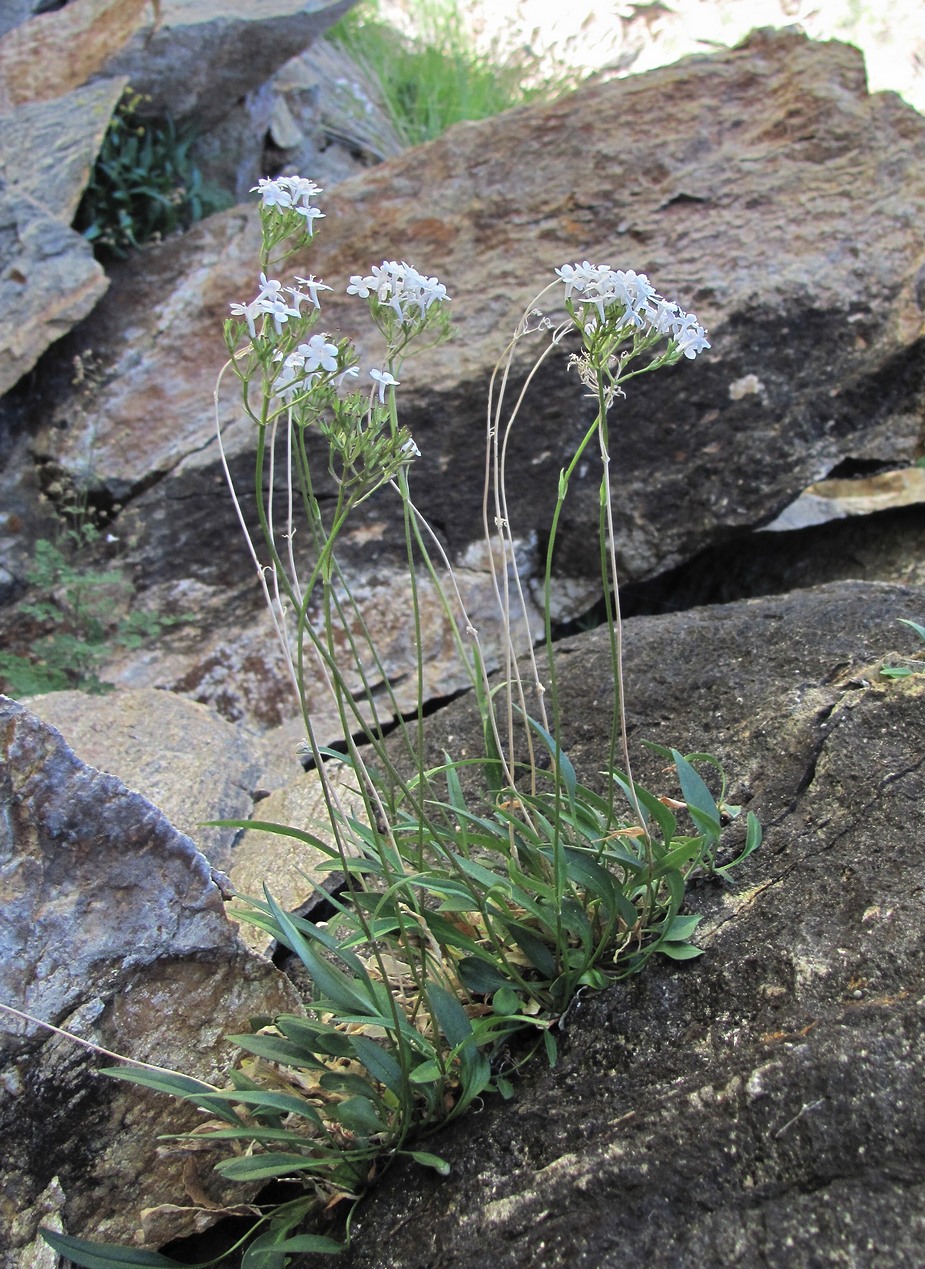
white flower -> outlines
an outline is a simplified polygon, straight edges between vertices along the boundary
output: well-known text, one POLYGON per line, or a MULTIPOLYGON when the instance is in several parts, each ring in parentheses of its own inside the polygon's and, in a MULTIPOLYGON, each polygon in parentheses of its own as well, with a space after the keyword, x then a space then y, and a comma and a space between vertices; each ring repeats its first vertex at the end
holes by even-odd
POLYGON ((283 325, 292 317, 300 317, 299 309, 288 306, 281 298, 259 298, 256 302, 260 304, 263 312, 272 317, 278 334, 282 333, 283 325))
POLYGON ((282 285, 278 280, 272 279, 267 279, 265 274, 261 271, 260 278, 261 289, 257 298, 259 300, 269 299, 273 300, 282 298, 282 285))
POLYGON ((601 272, 609 272, 609 265, 593 266, 586 260, 582 264, 564 265, 555 272, 566 285, 566 299, 570 299, 573 290, 583 292, 590 282, 596 282, 601 272))
POLYGON ((304 216, 310 229, 312 228, 312 223, 315 218, 323 218, 325 214, 316 207, 309 206, 303 207, 296 207, 292 209, 298 214, 304 216))
POLYGON ((249 304, 233 303, 230 306, 231 311, 234 316, 242 317, 246 320, 251 338, 256 339, 255 318, 263 313, 262 302, 258 299, 249 304))
POLYGON ((399 381, 395 380, 391 373, 373 368, 369 372, 371 378, 378 383, 379 400, 381 404, 384 404, 385 398, 385 391, 388 386, 400 386, 399 381))
POLYGON ((286 185, 281 181, 264 178, 260 178, 257 186, 251 188, 251 192, 260 192, 263 207, 279 207, 288 210, 292 205, 292 196, 286 185))
POLYGON ((449 299, 445 286, 434 277, 428 278, 421 274, 405 261, 400 262, 392 261, 383 261, 381 266, 373 266, 368 276, 352 275, 346 291, 366 300, 374 291, 379 305, 392 308, 402 323, 410 322, 416 317, 423 317, 434 303, 449 299))
POLYGON ((400 453, 407 455, 412 458, 421 457, 421 452, 411 437, 400 446, 400 453))
POLYGON ((311 375, 305 376, 305 359, 300 353, 295 352, 286 357, 279 374, 273 383, 273 391, 279 398, 288 403, 297 396, 308 391, 312 386, 315 376, 311 375))
POLYGON ((689 359, 694 359, 698 353, 711 347, 706 338, 706 332, 698 323, 677 337, 676 341, 678 349, 689 359))
POLYGON ((294 204, 301 203, 307 206, 310 199, 323 192, 323 188, 318 186, 309 179, 297 176, 280 178, 280 183, 284 184, 289 189, 294 204))
POLYGON ((315 279, 313 274, 307 278, 296 276, 296 281, 307 289, 308 295, 294 287, 285 288, 292 299, 297 308, 304 302, 313 304, 315 308, 321 308, 317 293, 321 290, 332 290, 333 288, 315 279))
POLYGON ((369 296, 371 288, 375 287, 375 279, 371 277, 362 277, 359 275, 352 275, 348 286, 346 290, 346 294, 354 294, 361 298, 365 299, 369 296))
POLYGON ((307 344, 300 344, 297 351, 304 359, 305 367, 307 371, 323 370, 330 373, 337 370, 337 346, 327 341, 326 336, 319 334, 311 336, 307 344))
POLYGON ((580 324, 589 336, 609 322, 614 333, 632 325, 641 331, 667 336, 686 357, 693 359, 697 353, 710 346, 706 339, 706 333, 694 316, 658 295, 645 274, 638 274, 632 270, 613 270, 607 265, 594 266, 585 260, 582 264, 564 265, 554 272, 565 285, 567 301, 576 293, 580 296, 580 324), (588 309, 596 309, 597 317, 589 315, 588 309))
POLYGON ((353 365, 345 368, 340 374, 337 379, 338 386, 341 386, 347 377, 358 377, 359 373, 359 366, 353 365))

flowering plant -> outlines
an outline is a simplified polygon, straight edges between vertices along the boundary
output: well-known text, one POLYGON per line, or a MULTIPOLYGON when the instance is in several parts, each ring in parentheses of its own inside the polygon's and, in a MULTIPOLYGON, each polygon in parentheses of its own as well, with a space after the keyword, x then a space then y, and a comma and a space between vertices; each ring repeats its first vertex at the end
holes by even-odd
MULTIPOLYGON (((239 380, 241 408, 255 426, 258 530, 252 534, 226 463, 230 487, 292 680, 330 821, 325 826, 256 824, 319 850, 345 878, 332 922, 320 925, 283 911, 269 890, 249 902, 248 918, 300 958, 314 985, 308 1016, 284 1015, 235 1039, 244 1056, 224 1089, 169 1072, 121 1073, 186 1098, 210 1113, 193 1138, 237 1142, 239 1153, 216 1166, 231 1179, 302 1178, 305 1196, 264 1213, 247 1253, 248 1269, 277 1269, 291 1252, 332 1249, 327 1236, 295 1232, 313 1212, 357 1197, 381 1162, 405 1154, 444 1173, 444 1161, 413 1146, 413 1135, 457 1115, 484 1093, 513 1096, 512 1074, 538 1049, 555 1062, 557 1024, 579 987, 599 987, 638 971, 656 951, 680 960, 701 954, 690 941, 700 918, 681 914, 686 882, 695 872, 727 876, 760 842, 759 822, 749 813, 737 858, 718 863, 723 829, 740 811, 712 794, 690 758, 663 750, 677 770, 681 799, 658 798, 633 780, 626 735, 608 419, 631 378, 694 357, 710 346, 696 318, 659 296, 645 275, 585 263, 562 266, 523 319, 495 374, 488 413, 484 523, 499 610, 500 676, 492 679, 490 660, 444 551, 411 498, 409 474, 420 451, 397 415, 404 357, 449 336, 447 288, 403 261, 389 260, 349 279, 346 292, 364 302, 385 346, 382 362, 363 371, 352 342, 317 330, 328 285, 309 275, 285 284, 270 275, 274 252, 310 243, 321 214, 313 200, 323 191, 299 176, 260 181, 262 248, 256 298, 232 304, 225 330, 229 371, 239 380), (553 555, 559 518, 576 465, 594 444, 600 460, 600 554, 613 660, 613 723, 604 792, 582 784, 562 747, 550 616, 553 555), (577 335, 581 351, 570 356, 598 409, 560 478, 545 567, 546 657, 535 656, 505 494, 504 457, 525 393, 505 418, 504 391, 520 341, 538 331, 550 335, 540 361, 577 335), (409 565, 410 624, 418 654, 417 708, 409 724, 336 549, 356 505, 387 490, 401 504, 409 565), (480 760, 425 762, 420 586, 425 576, 438 593, 481 714, 486 752, 480 760), (316 729, 318 683, 334 702, 346 756, 328 749, 316 729), (307 436, 325 442, 335 495, 321 500, 307 436), (357 810, 347 804, 328 760, 345 761, 357 810), (556 325, 535 307, 550 300, 565 314, 556 325), (295 550, 297 519, 308 526, 308 552, 295 550), (285 474, 283 498, 275 491, 278 470, 285 474)), ((48 1240, 78 1264, 92 1264, 84 1244, 49 1233, 48 1240)))

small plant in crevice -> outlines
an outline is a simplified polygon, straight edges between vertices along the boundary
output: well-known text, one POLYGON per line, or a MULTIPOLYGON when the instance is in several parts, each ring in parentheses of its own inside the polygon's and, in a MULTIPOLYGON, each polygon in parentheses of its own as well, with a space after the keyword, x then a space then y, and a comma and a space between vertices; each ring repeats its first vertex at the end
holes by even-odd
MULTIPOLYGON (((885 678, 895 679, 904 678, 919 674, 925 673, 925 646, 920 649, 921 656, 913 658, 903 658, 903 665, 885 664, 880 668, 880 675, 885 678)), ((925 644, 925 627, 911 619, 899 618, 898 620, 915 631, 924 646, 925 644)))
POLYGON ((100 531, 89 522, 67 528, 55 542, 40 538, 35 545, 32 561, 24 576, 30 592, 14 606, 18 623, 32 631, 28 652, 0 651, 0 689, 15 698, 74 688, 96 695, 111 690, 112 685, 99 678, 102 665, 116 648, 138 648, 184 618, 125 609, 134 587, 122 572, 109 566, 91 568, 85 560, 99 542, 100 531))
MULTIPOLYGON (((589 263, 564 264, 528 307, 492 378, 486 424, 483 518, 500 632, 494 646, 474 625, 446 551, 411 496, 417 445, 398 415, 399 394, 409 355, 449 337, 447 287, 403 261, 385 260, 346 284, 381 336, 382 357, 364 372, 352 341, 317 330, 327 285, 309 274, 282 283, 274 268, 311 240, 320 216, 317 185, 299 176, 260 181, 262 243, 255 297, 233 304, 224 332, 229 355, 215 394, 231 379, 255 437, 256 528, 252 532, 227 465, 230 491, 287 665, 329 817, 326 826, 247 822, 319 850, 346 880, 330 922, 316 923, 283 911, 269 890, 245 900, 247 917, 300 959, 314 986, 306 1014, 255 1020, 249 1033, 232 1037, 241 1054, 222 1087, 134 1062, 108 1073, 187 1099, 205 1113, 199 1128, 181 1138, 191 1147, 228 1145, 216 1169, 227 1180, 300 1180, 302 1195, 262 1213, 246 1244, 246 1269, 280 1269, 299 1252, 338 1250, 337 1242, 305 1225, 345 1201, 351 1207, 388 1162, 403 1156, 445 1173, 447 1163, 424 1148, 427 1135, 488 1094, 513 1095, 513 1076, 536 1051, 555 1063, 557 1024, 580 988, 601 988, 642 970, 654 954, 690 960, 699 916, 682 912, 688 881, 697 876, 728 878, 762 840, 757 818, 727 803, 725 777, 712 757, 659 748, 676 778, 676 797, 650 792, 633 778, 623 690, 623 635, 616 556, 618 491, 611 481, 611 455, 620 444, 611 414, 633 378, 694 358, 710 344, 695 317, 659 295, 645 275, 589 263), (421 587, 434 587, 481 718, 481 755, 426 757, 423 653, 417 652, 417 709, 408 717, 337 551, 356 508, 372 497, 396 498, 406 533, 410 645, 422 649, 421 587), (562 744, 563 709, 552 642, 552 569, 559 523, 578 464, 594 463, 600 473, 598 539, 612 685, 608 733, 597 786, 581 781, 562 744), (544 564, 545 649, 535 650, 505 488, 511 437, 540 364, 569 347, 568 360, 595 406, 561 473, 544 564), (322 691, 334 705, 345 754, 319 740, 313 720, 322 691), (362 811, 346 806, 326 766, 332 757, 347 764, 362 811), (544 343, 510 407, 515 354, 535 338, 544 343)), ((170 1265, 168 1258, 45 1232, 48 1243, 80 1266, 170 1265)))
POLYGON ((179 129, 171 117, 149 118, 138 112, 146 98, 128 87, 114 114, 75 217, 74 227, 93 244, 97 254, 124 257, 147 242, 157 241, 233 203, 230 194, 204 181, 190 153, 196 135, 191 129, 179 129))

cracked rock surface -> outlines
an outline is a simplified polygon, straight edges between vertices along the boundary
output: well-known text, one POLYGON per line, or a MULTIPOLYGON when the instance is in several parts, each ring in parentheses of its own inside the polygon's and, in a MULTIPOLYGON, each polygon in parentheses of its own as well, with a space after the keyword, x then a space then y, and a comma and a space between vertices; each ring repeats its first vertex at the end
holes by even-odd
MULTIPOLYGON (((925 966, 923 960, 922 800, 925 795, 925 678, 886 680, 878 672, 884 654, 915 651, 898 619, 925 612, 925 588, 843 582, 789 595, 630 621, 627 633, 627 699, 639 779, 659 793, 676 793, 638 742, 643 738, 720 756, 732 781, 729 798, 756 811, 765 828, 765 845, 738 871, 736 887, 693 886, 686 910, 704 912, 702 959, 682 965, 654 962, 642 976, 573 1003, 559 1032, 561 1060, 552 1071, 538 1065, 507 1104, 488 1104, 427 1145, 453 1165, 448 1180, 398 1165, 360 1211, 349 1269, 511 1269, 524 1265, 605 1268, 633 1262, 661 1266, 918 1266, 925 1227, 925 966)), ((603 631, 566 641, 559 657, 564 746, 590 781, 606 749, 609 662, 603 631)), ((477 737, 462 702, 432 719, 432 742, 460 755, 477 737)))

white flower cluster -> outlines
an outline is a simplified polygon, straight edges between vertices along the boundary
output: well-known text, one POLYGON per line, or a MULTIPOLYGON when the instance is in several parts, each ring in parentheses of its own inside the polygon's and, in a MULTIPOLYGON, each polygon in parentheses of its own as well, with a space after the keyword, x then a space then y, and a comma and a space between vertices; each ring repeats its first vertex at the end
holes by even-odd
MULTIPOLYGON (((289 403, 296 397, 310 390, 320 373, 333 374, 338 368, 338 346, 328 341, 328 337, 322 334, 315 334, 305 343, 299 344, 295 350, 283 359, 281 354, 277 354, 277 359, 282 361, 281 369, 273 384, 273 393, 283 401, 289 403)), ((352 366, 343 371, 340 378, 358 374, 357 366, 352 366)))
POLYGON ((251 188, 251 192, 259 192, 263 208, 278 208, 283 212, 291 210, 304 217, 310 229, 315 218, 323 217, 324 213, 311 205, 311 199, 318 194, 323 193, 323 189, 307 178, 292 176, 293 177, 260 178, 257 186, 251 188))
POLYGON ((391 308, 402 322, 407 322, 417 317, 423 317, 434 303, 449 299, 445 286, 434 277, 427 278, 405 262, 383 261, 382 266, 373 266, 369 276, 352 275, 346 292, 365 299, 374 292, 380 305, 391 308))
POLYGON ((638 274, 634 271, 613 270, 607 265, 594 266, 586 261, 580 264, 564 265, 555 272, 565 284, 567 301, 577 292, 581 304, 597 309, 600 324, 615 316, 620 326, 631 325, 640 331, 649 330, 668 337, 685 357, 691 359, 709 346, 704 328, 698 323, 696 317, 658 295, 645 274, 638 274))
POLYGON ((283 325, 292 317, 301 317, 301 303, 310 303, 319 309, 318 291, 333 289, 317 280, 311 274, 309 278, 296 277, 295 281, 306 289, 305 292, 296 287, 285 287, 277 280, 268 278, 261 272, 260 277, 261 288, 256 298, 248 304, 232 303, 230 307, 232 314, 245 319, 252 339, 256 338, 256 319, 262 315, 271 316, 278 334, 282 333, 283 325))

